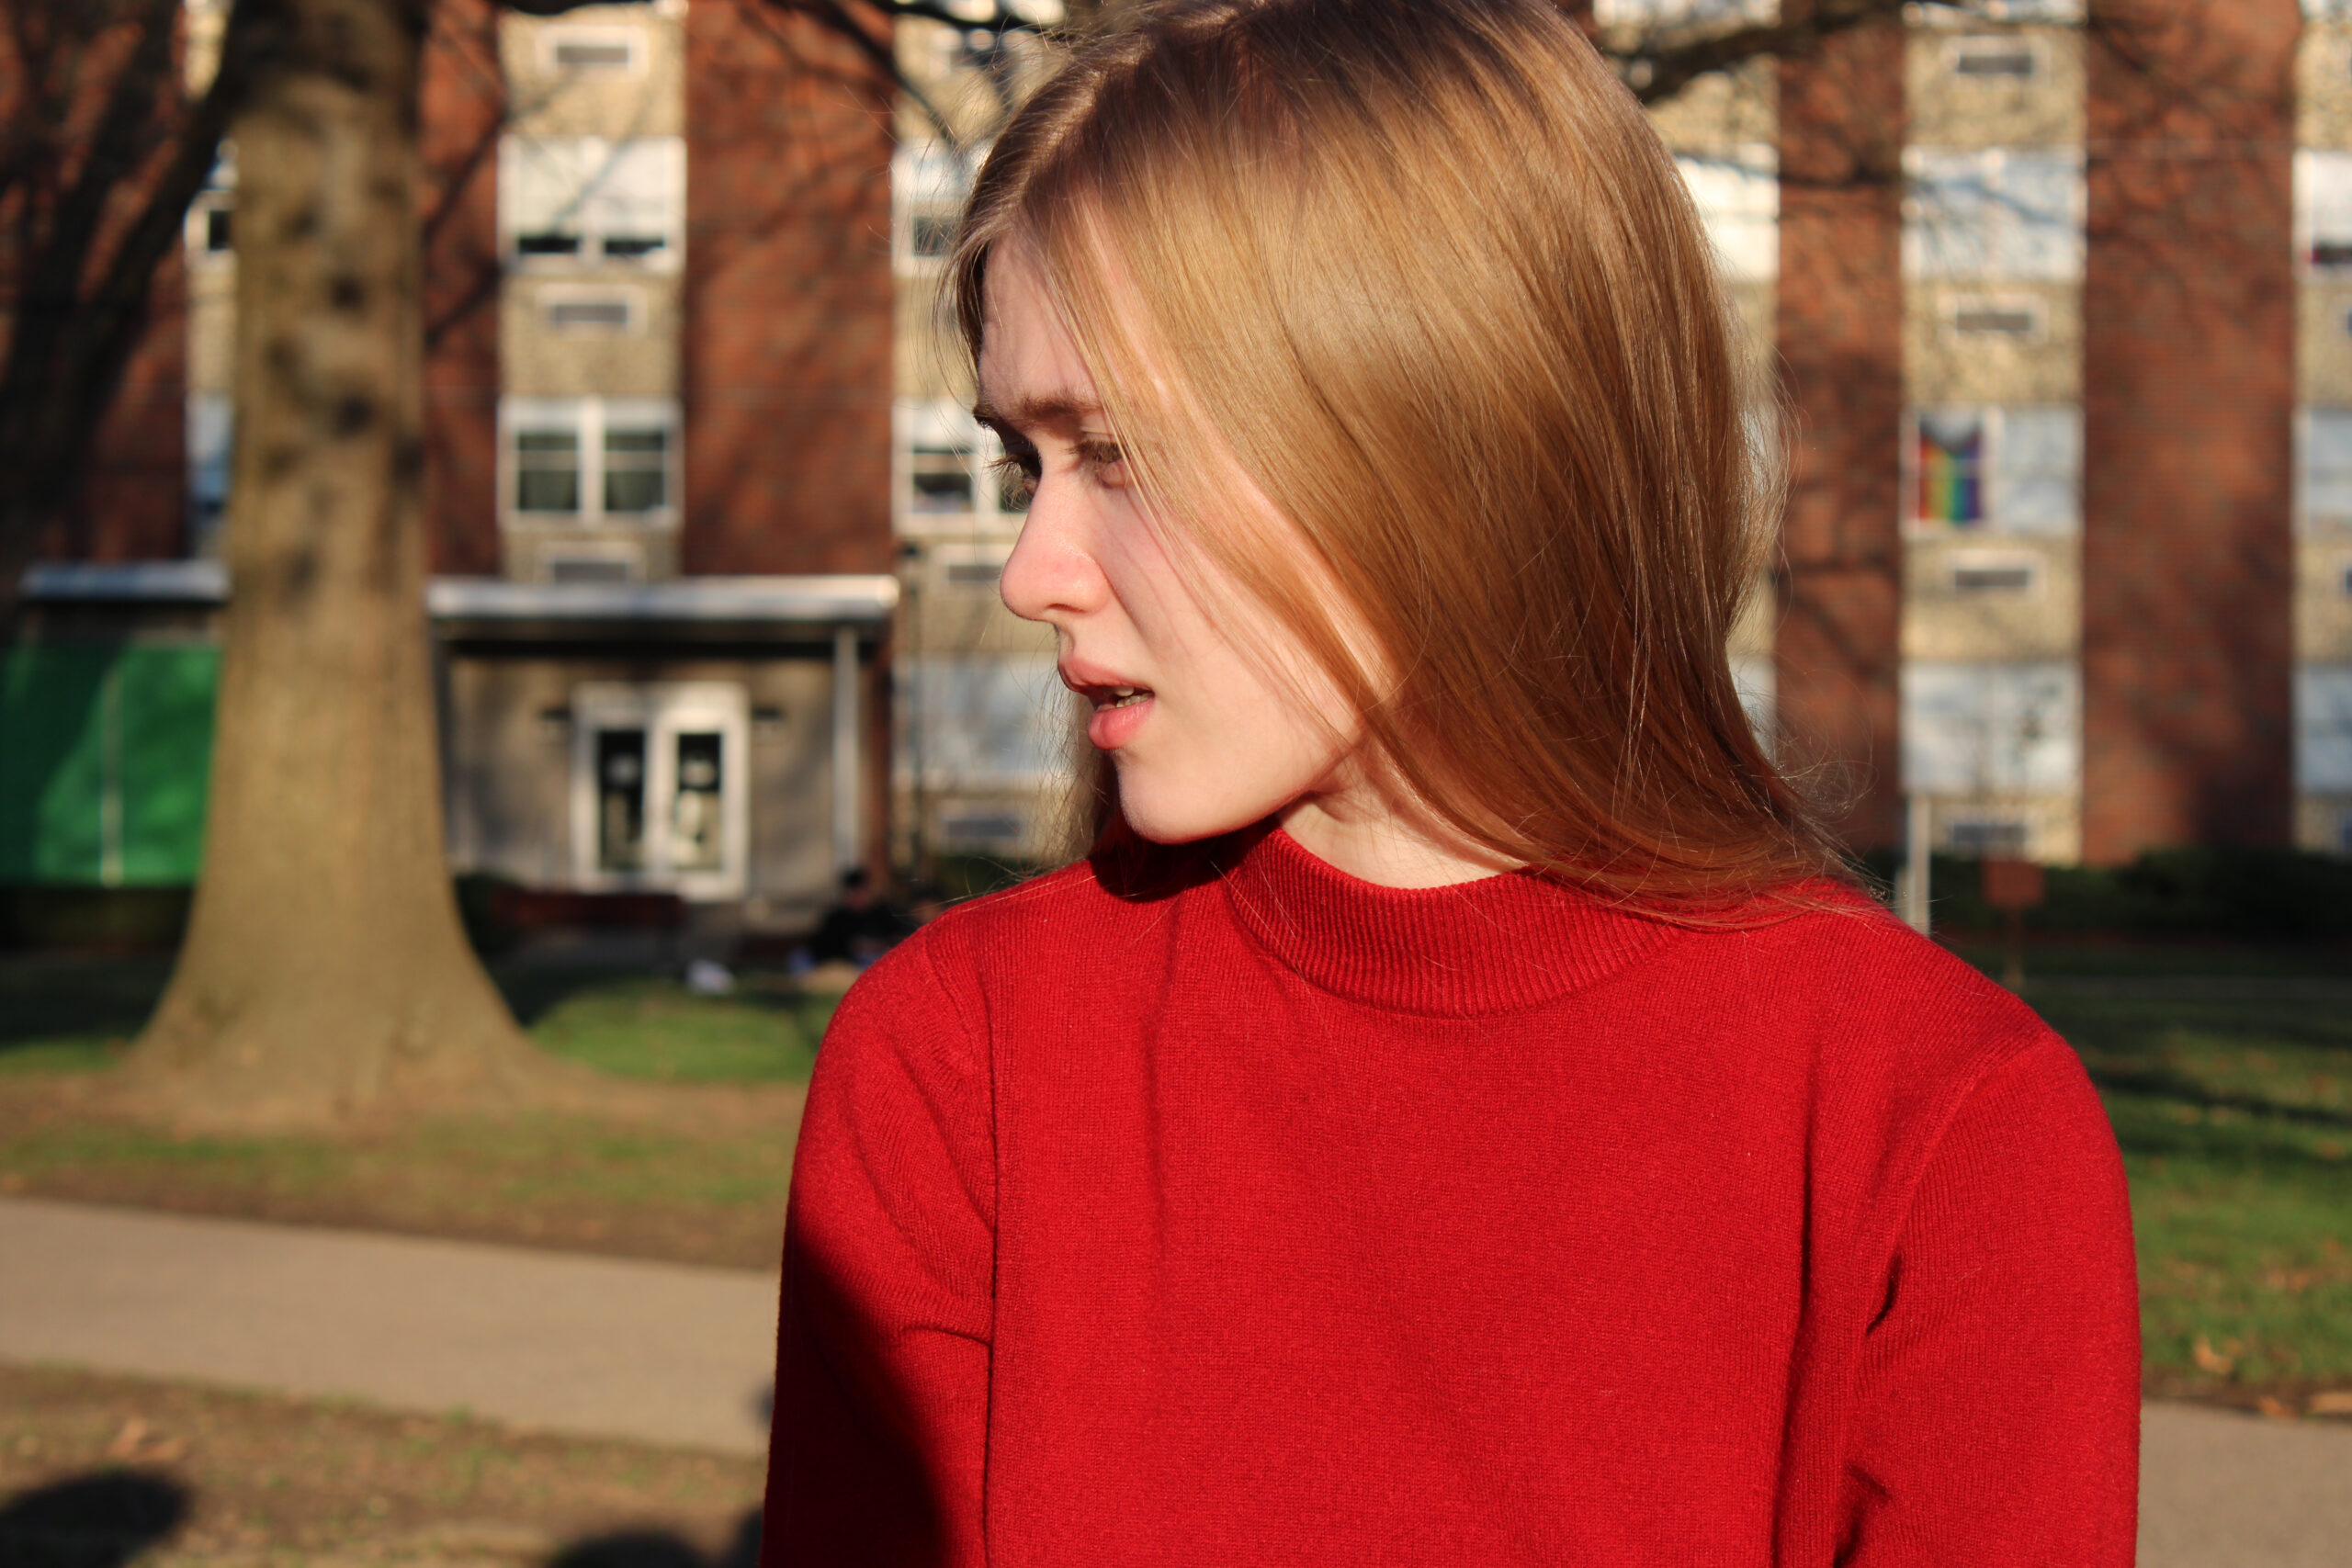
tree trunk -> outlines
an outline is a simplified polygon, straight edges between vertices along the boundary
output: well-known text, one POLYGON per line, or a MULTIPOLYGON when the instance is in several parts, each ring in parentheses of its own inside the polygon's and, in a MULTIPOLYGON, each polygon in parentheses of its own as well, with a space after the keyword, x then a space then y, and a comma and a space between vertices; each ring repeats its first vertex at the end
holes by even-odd
POLYGON ((235 453, 226 551, 230 578, 205 863, 177 970, 122 1077, 127 1101, 185 1124, 241 1127, 317 1125, 423 1106, 495 1105, 571 1078, 526 1043, 462 935, 445 860, 424 576, 417 95, 427 0, 257 0, 270 46, 233 131, 239 160, 235 453))

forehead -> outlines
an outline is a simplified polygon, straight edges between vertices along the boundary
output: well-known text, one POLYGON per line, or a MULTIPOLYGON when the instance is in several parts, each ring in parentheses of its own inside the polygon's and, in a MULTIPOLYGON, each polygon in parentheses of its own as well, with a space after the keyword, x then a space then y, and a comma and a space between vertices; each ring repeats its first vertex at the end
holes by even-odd
POLYGON ((1048 423, 1100 409, 1100 400, 1091 376, 1058 310, 1041 265, 1026 244, 1010 241, 991 255, 985 281, 981 351, 978 363, 979 411, 983 415, 1018 427, 1048 423))

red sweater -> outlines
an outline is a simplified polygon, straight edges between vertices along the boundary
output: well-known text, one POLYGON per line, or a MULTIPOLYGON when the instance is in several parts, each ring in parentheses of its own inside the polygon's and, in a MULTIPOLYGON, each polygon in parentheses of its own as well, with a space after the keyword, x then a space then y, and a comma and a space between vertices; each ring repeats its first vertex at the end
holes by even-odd
POLYGON ((1277 832, 1165 857, 1160 886, 1114 889, 1083 865, 951 911, 874 967, 844 998, 812 1082, 791 1197, 765 1551, 768 1564, 2130 1564, 2134 1533, 2139 1345, 2126 1190, 2110 1131, 2074 1053, 2012 997, 1860 899, 1754 929, 1697 931, 1635 918, 1519 874, 1437 890, 1387 890, 1347 877, 1277 832))

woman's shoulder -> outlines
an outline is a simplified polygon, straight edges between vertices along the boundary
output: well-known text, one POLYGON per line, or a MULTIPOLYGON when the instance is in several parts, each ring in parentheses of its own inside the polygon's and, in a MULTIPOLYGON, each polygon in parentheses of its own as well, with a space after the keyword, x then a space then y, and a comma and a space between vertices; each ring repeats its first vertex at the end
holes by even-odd
POLYGON ((1848 1084, 1871 1084, 1897 1098, 1961 1094, 2023 1053, 2064 1043, 2021 998, 1955 953, 1916 931, 1860 889, 1826 883, 1808 886, 1781 898, 1777 916, 1695 944, 1691 961, 1706 966, 1764 1034, 1848 1084))

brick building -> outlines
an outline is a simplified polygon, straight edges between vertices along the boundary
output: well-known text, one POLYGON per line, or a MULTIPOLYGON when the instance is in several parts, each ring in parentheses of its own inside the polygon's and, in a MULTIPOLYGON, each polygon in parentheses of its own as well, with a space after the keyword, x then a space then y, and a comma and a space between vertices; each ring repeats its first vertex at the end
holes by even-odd
MULTIPOLYGON (((1655 112, 1709 223, 1755 349, 1792 394, 1797 463, 1774 590, 1734 637, 1740 682, 1797 764, 1843 792, 1852 842, 1890 848, 1921 824, 1938 848, 2112 863, 2155 843, 2352 843, 2352 3, 2279 0, 2098 0, 2104 19, 2143 18, 2129 59, 2086 25, 2085 0, 1976 0, 1842 35, 1822 52, 1704 78, 1655 112)), ((441 0, 427 72, 428 464, 454 860, 538 886, 671 888, 778 926, 803 920, 842 864, 1034 859, 1050 846, 1070 727, 1047 636, 1003 612, 994 584, 1019 529, 934 311, 939 263, 987 131, 1044 59, 1029 37, 907 17, 888 42, 914 94, 894 101, 855 39, 758 0, 651 0, 543 20, 441 0)), ((156 329, 110 428, 86 521, 32 584, 34 701, 14 697, 0 778, 0 881, 182 879, 194 871, 215 573, 204 562, 224 495, 233 160, 226 160, 157 296, 156 329)), ((1772 15, 1772 0, 1595 0, 1601 30, 1772 15)), ((190 71, 205 70, 210 0, 191 0, 190 71)))
MULTIPOLYGON (((427 51, 424 106, 428 525, 453 863, 546 888, 673 891, 757 924, 803 925, 830 897, 839 870, 883 859, 890 625, 897 600, 889 505, 892 349, 890 85, 864 44, 818 15, 734 0, 599 5, 541 19, 474 0, 439 0, 427 51)), ((142 421, 148 445, 115 438, 84 530, 28 580, 28 640, 9 690, 10 762, 0 766, 0 882, 187 880, 199 846, 214 616, 226 586, 211 557, 227 491, 235 266, 232 151, 187 224, 183 310, 161 310, 119 423, 142 421)), ((187 71, 205 78, 226 6, 190 0, 187 71)))

